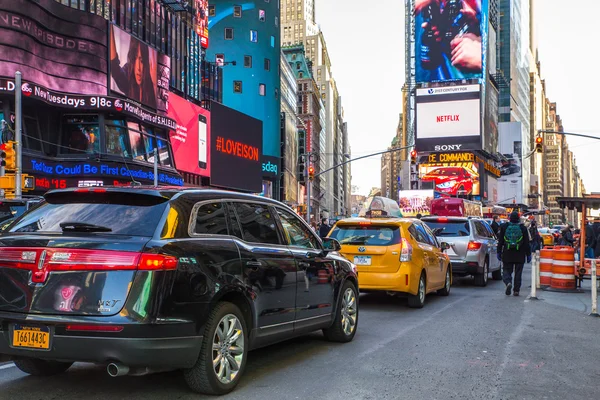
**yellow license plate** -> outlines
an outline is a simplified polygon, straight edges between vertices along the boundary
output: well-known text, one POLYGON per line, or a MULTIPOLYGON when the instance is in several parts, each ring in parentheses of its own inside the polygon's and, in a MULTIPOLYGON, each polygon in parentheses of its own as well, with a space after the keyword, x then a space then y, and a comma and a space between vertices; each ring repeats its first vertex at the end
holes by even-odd
POLYGON ((13 347, 18 347, 38 349, 42 349, 46 350, 50 348, 50 329, 47 327, 35 327, 31 326, 15 325, 13 331, 13 347))

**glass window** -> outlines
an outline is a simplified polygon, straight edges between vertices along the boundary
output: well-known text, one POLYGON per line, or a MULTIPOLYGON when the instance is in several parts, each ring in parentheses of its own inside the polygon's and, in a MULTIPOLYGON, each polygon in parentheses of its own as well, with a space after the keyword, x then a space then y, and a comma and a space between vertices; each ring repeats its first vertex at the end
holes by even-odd
POLYGON ((319 248, 318 241, 317 239, 310 229, 305 226, 299 219, 292 214, 278 208, 277 211, 281 221, 287 243, 293 246, 312 249, 316 249, 319 248))
POLYGON ((159 156, 160 164, 167 167, 173 167, 169 141, 166 138, 166 133, 163 131, 156 131, 156 139, 159 156))
POLYGON ((473 221, 475 226, 476 232, 476 233, 478 236, 487 238, 490 237, 489 233, 484 224, 480 221, 473 221))
POLYGON ((98 115, 64 115, 62 122, 62 142, 61 153, 72 154, 86 154, 100 153, 100 137, 98 119, 98 115))
POLYGON ((270 71, 270 59, 266 58, 264 60, 264 68, 266 71, 270 71))
POLYGON ((234 93, 242 93, 242 81, 234 81, 233 84, 234 86, 233 91, 234 89, 234 93))
POLYGON ((248 55, 245 55, 244 58, 244 67, 249 68, 253 67, 252 66, 252 56, 248 55))
POLYGON ((275 38, 276 37, 272 36, 270 38, 271 43, 271 47, 275 47, 275 38))
POLYGON ((139 124, 132 122, 128 122, 128 134, 131 148, 132 158, 141 161, 145 161, 146 148, 146 144, 142 135, 139 129, 139 124))
POLYGON ((235 5, 234 8, 234 12, 233 14, 234 18, 241 18, 242 16, 242 7, 239 5, 235 5))
POLYGON ((268 206, 258 204, 242 203, 232 203, 242 230, 242 237, 245 241, 257 243, 280 244, 280 240, 278 234, 275 219, 268 206))
POLYGON ((198 207, 195 217, 195 221, 194 234, 201 234, 228 235, 227 218, 223 203, 219 202, 212 203, 206 204, 198 207))
POLYGON ((25 130, 24 135, 24 139, 25 147, 31 150, 42 151, 42 146, 40 133, 37 119, 28 116, 24 116, 23 121, 25 130))
POLYGON ((425 222, 429 227, 432 231, 436 232, 437 237, 454 237, 458 236, 461 237, 470 235, 470 230, 469 221, 460 220, 452 221, 426 221, 425 222))
POLYGON ((225 40, 233 40, 234 36, 233 35, 233 28, 225 28, 225 40))
POLYGON ((127 130, 125 127, 125 122, 121 120, 112 120, 107 122, 105 128, 107 153, 128 158, 131 158, 131 152, 129 146, 129 141, 127 137, 127 130))
POLYGON ((250 30, 250 41, 256 43, 258 40, 258 35, 257 31, 253 30, 250 30))
POLYGON ((415 229, 417 233, 417 235, 416 239, 420 242, 424 244, 430 245, 434 245, 435 244, 431 238, 429 236, 424 228, 421 224, 415 224, 415 229))
POLYGON ((259 21, 261 22, 265 22, 266 20, 266 14, 265 10, 259 10, 259 21))
POLYGON ((266 85, 261 83, 260 85, 259 83, 259 95, 261 96, 265 96, 266 94, 266 85))
POLYGON ((208 8, 208 12, 209 16, 214 17, 216 15, 215 6, 216 5, 209 5, 208 8))

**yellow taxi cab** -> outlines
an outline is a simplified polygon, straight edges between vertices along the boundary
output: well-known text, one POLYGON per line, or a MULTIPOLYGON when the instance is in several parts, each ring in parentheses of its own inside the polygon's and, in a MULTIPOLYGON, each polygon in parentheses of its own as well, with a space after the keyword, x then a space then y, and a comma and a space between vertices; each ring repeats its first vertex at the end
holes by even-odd
POLYGON ((452 273, 449 257, 443 252, 450 246, 446 243, 440 243, 430 229, 418 219, 402 218, 397 202, 383 197, 376 196, 367 199, 363 209, 357 218, 344 219, 337 222, 328 236, 335 239, 341 243, 340 253, 356 265, 361 292, 385 292, 389 294, 408 294, 408 305, 413 308, 423 308, 427 294, 436 292, 444 296, 449 295, 452 282, 452 273))
POLYGON ((555 241, 555 237, 553 233, 551 232, 549 228, 539 228, 538 230, 542 239, 544 247, 549 246, 554 246, 555 241))

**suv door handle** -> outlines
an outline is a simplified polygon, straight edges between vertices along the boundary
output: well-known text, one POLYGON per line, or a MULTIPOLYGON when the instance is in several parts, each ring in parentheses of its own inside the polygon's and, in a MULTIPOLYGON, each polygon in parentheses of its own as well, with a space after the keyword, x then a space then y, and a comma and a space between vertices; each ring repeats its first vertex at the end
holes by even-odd
POLYGON ((312 265, 310 263, 304 262, 299 262, 298 265, 303 268, 308 268, 312 265))

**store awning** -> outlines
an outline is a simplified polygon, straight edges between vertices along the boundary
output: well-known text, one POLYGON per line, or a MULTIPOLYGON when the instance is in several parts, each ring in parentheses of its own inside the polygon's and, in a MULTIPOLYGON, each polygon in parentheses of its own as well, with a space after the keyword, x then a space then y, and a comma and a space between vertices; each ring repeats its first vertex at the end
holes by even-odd
POLYGON ((587 210, 593 209, 596 210, 600 209, 600 196, 585 196, 583 197, 558 197, 556 200, 559 204, 561 208, 566 208, 570 210, 575 210, 579 212, 583 212, 583 204, 587 210))

